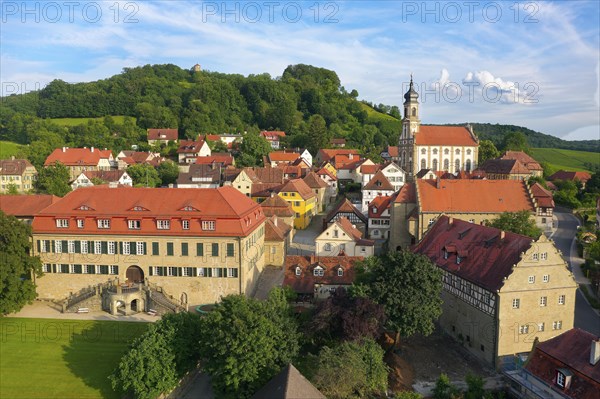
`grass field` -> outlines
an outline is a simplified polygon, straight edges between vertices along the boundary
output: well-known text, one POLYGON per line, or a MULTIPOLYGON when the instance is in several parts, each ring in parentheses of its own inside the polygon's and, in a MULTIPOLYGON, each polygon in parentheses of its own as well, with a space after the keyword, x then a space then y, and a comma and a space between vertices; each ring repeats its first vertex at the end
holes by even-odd
POLYGON ((113 371, 132 339, 140 335, 147 327, 147 323, 103 321, 91 321, 44 319, 0 318, 0 398, 120 398, 113 390, 107 377, 113 371))
POLYGON ((395 121, 400 122, 400 121, 389 115, 377 111, 368 105, 363 103, 360 103, 361 106, 363 110, 367 112, 369 118, 377 119, 381 119, 391 121, 395 121))
MULTIPOLYGON (((48 119, 62 126, 69 127, 79 125, 85 123, 89 120, 103 120, 103 117, 96 118, 50 118, 48 119)), ((116 124, 123 124, 124 120, 126 116, 118 115, 120 116, 112 116, 116 124)))
POLYGON ((22 145, 13 142, 7 141, 0 141, 0 159, 8 159, 12 156, 17 154, 22 145))
POLYGON ((585 171, 589 169, 583 164, 587 162, 595 164, 600 164, 600 153, 599 153, 549 148, 533 148, 531 151, 531 156, 539 162, 545 162, 558 170, 561 169, 576 171, 585 171))

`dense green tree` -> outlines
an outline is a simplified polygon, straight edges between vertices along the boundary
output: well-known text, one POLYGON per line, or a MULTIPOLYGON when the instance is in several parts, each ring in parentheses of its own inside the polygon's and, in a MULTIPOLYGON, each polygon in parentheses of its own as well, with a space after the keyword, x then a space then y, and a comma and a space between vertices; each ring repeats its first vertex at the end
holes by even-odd
POLYGON ((327 148, 330 146, 331 138, 326 125, 325 119, 321 115, 316 114, 309 117, 307 134, 308 138, 308 148, 311 153, 316 154, 319 149, 327 148))
POLYGON ((152 166, 148 164, 135 164, 127 167, 127 173, 132 179, 134 187, 159 187, 161 183, 161 179, 156 169, 152 166))
POLYGON ((586 193, 599 194, 600 194, 600 171, 597 171, 591 175, 591 178, 586 182, 585 191, 586 193))
POLYGON ((152 128, 178 128, 178 120, 169 108, 162 106, 158 106, 148 103, 139 103, 136 109, 137 123, 140 127, 145 129, 152 128))
POLYGON ((458 398, 460 393, 458 389, 452 384, 446 374, 442 373, 436 382, 433 392, 433 399, 453 399, 458 398))
POLYGON ((223 298, 213 311, 202 318, 200 355, 203 369, 211 375, 214 389, 226 398, 247 398, 263 385, 295 357, 299 349, 297 328, 282 290, 276 288, 267 301, 260 301, 240 295, 231 295, 223 298))
POLYGON ((394 394, 393 399, 423 399, 423 396, 417 392, 409 391, 402 391, 394 394))
POLYGON ((527 137, 521 132, 511 132, 505 136, 502 143, 502 147, 503 151, 518 151, 529 152, 529 145, 527 141, 527 137))
POLYGON ((68 168, 58 161, 53 165, 47 166, 38 171, 37 179, 35 182, 35 187, 39 192, 59 196, 61 197, 72 191, 70 184, 69 186, 70 176, 68 168))
POLYGON ((408 251, 389 252, 382 255, 369 257, 362 263, 355 293, 363 292, 376 302, 384 306, 387 318, 387 327, 397 332, 395 341, 397 345, 400 336, 407 337, 417 333, 428 335, 434 331, 434 323, 441 314, 441 306, 442 272, 425 256, 414 254, 408 251))
POLYGON ((14 195, 18 194, 18 188, 16 184, 12 182, 7 184, 7 194, 10 195, 14 195))
POLYGON ((478 163, 481 164, 487 160, 496 158, 500 156, 500 154, 498 150, 492 141, 488 140, 481 140, 479 144, 478 158, 478 163))
POLYGON ((332 348, 324 346, 319 353, 318 361, 313 380, 317 388, 327 397, 331 399, 364 398, 376 397, 385 393, 387 389, 388 370, 384 362, 384 350, 372 339, 365 339, 358 341, 349 341, 332 348))
POLYGON ((228 152, 228 148, 226 144, 223 142, 219 140, 220 141, 210 141, 209 144, 210 148, 213 153, 224 153, 228 152))
POLYGON ((167 186, 167 185, 175 183, 178 177, 179 173, 179 168, 177 164, 172 161, 168 160, 163 162, 156 168, 160 179, 163 186, 167 186))
POLYGON ((0 314, 6 314, 18 311, 26 304, 32 302, 36 297, 35 285, 32 280, 32 276, 41 276, 41 262, 38 256, 31 256, 31 227, 21 222, 12 216, 8 216, 4 212, 0 211, 0 258, 0 314))
POLYGON ((464 399, 477 399, 484 398, 485 394, 484 384, 485 383, 482 377, 477 375, 472 374, 468 373, 465 378, 465 381, 467 385, 467 390, 464 395, 464 399))
POLYGON ((531 212, 527 210, 515 212, 503 212, 501 215, 487 223, 488 226, 526 236, 537 239, 542 233, 541 229, 536 224, 532 216, 531 212))
POLYGON ((244 137, 240 146, 240 150, 243 156, 240 158, 241 166, 253 166, 262 164, 262 158, 272 151, 272 148, 268 141, 257 133, 248 132, 244 137))

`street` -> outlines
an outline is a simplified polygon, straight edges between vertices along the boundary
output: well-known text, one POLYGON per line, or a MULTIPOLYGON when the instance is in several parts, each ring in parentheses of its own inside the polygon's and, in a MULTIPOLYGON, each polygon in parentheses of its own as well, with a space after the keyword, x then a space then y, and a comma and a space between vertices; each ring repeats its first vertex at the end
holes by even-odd
MULTIPOLYGON (((570 268, 573 273, 578 284, 587 283, 587 280, 582 273, 579 265, 583 263, 583 259, 578 256, 575 241, 579 220, 568 211, 555 208, 555 215, 558 220, 558 227, 555 233, 551 237, 554 241, 556 246, 562 253, 565 260, 569 264, 570 268)), ((599 336, 600 334, 600 315, 589 305, 580 289, 578 289, 576 294, 575 315, 574 326, 585 330, 599 336)))

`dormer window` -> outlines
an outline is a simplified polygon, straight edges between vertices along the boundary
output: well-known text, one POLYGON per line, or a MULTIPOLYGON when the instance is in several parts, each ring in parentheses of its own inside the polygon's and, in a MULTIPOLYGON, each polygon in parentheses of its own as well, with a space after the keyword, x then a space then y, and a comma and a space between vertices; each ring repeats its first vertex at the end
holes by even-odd
POLYGON ((181 210, 184 211, 196 211, 198 210, 193 207, 188 205, 188 206, 183 207, 181 210))
POLYGON ((68 228, 69 226, 69 220, 67 219, 56 219, 56 227, 61 228, 68 228))
POLYGON ((342 267, 338 268, 337 272, 337 276, 340 277, 344 276, 343 275, 343 271, 344 272, 342 268, 340 268, 342 267))
POLYGON ((141 229, 141 220, 128 220, 128 225, 129 229, 133 230, 137 230, 141 229))
MULTIPOLYGON (((214 221, 202 221, 202 230, 205 231, 214 231, 216 227, 216 222, 214 221)), ((248 224, 250 224, 250 220, 248 218, 247 223, 248 224)))
POLYGON ((135 206, 131 209, 134 211, 145 211, 145 208, 144 208, 140 206, 135 206))
POLYGON ((158 220, 156 221, 157 229, 166 230, 170 229, 170 220, 158 220))
POLYGON ((444 250, 444 259, 448 259, 449 255, 449 253, 445 248, 444 250))
POLYGON ((569 388, 571 381, 572 373, 570 370, 563 368, 559 368, 561 369, 557 369, 556 376, 556 382, 558 386, 565 389, 569 388))
POLYGON ((99 229, 109 229, 110 227, 110 219, 98 219, 97 221, 97 225, 99 229))
POLYGON ((295 274, 296 276, 300 276, 301 274, 301 269, 298 265, 295 269, 295 274))
POLYGON ((456 260, 456 264, 460 264, 462 260, 462 258, 458 255, 457 254, 456 260))
POLYGON ((377 207, 373 206, 375 207, 372 207, 372 211, 373 213, 377 213, 377 207))
POLYGON ((324 269, 322 267, 318 266, 314 268, 313 273, 314 276, 324 276, 324 269))

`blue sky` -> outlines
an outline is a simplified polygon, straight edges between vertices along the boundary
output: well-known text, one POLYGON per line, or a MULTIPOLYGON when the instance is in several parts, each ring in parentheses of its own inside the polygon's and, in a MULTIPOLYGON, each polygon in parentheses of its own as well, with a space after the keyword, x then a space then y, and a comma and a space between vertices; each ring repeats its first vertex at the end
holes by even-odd
POLYGON ((336 70, 346 90, 358 89, 360 99, 399 106, 411 73, 421 94, 421 119, 423 123, 487 122, 520 125, 567 139, 600 139, 600 70, 600 1, 549 1, 509 2, 459 1, 454 2, 414 1, 258 1, 254 2, 190 1, 23 2, 1 0, 0 75, 3 95, 42 87, 54 78, 74 82, 99 80, 121 72, 122 68, 148 64, 173 63, 187 69, 198 62, 206 70, 247 75, 267 72, 276 78, 289 64, 304 63, 336 70))

